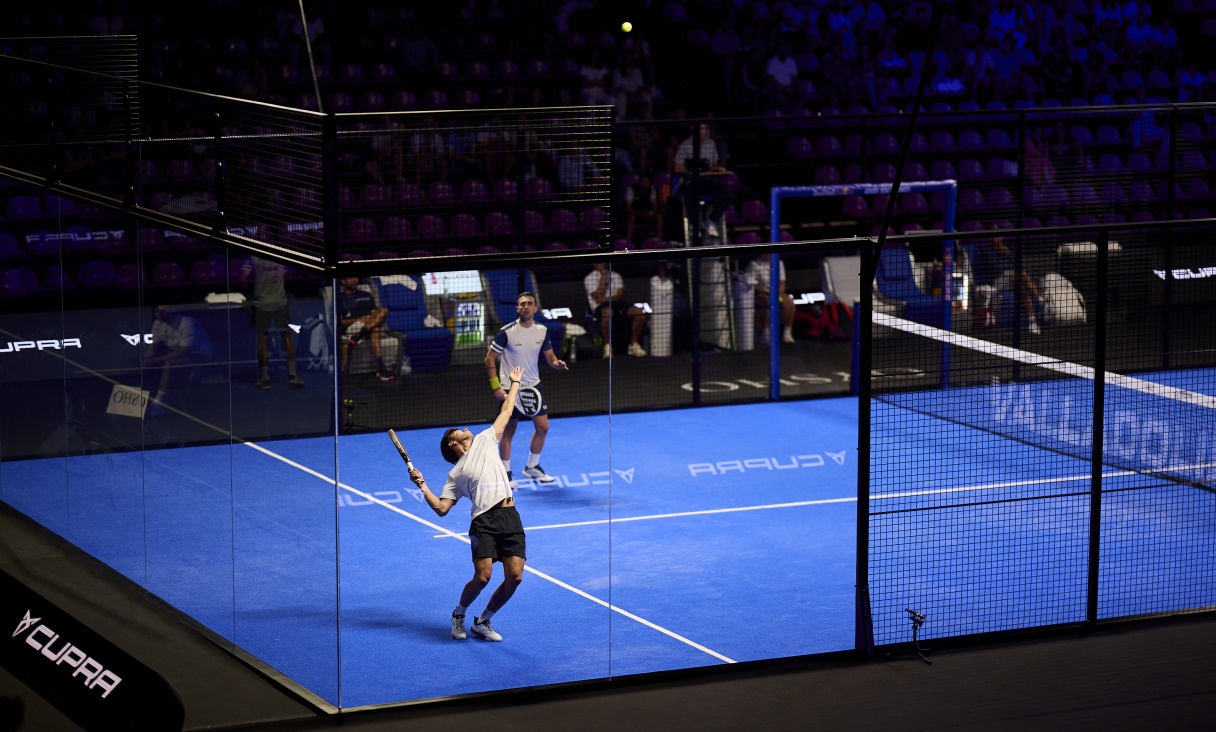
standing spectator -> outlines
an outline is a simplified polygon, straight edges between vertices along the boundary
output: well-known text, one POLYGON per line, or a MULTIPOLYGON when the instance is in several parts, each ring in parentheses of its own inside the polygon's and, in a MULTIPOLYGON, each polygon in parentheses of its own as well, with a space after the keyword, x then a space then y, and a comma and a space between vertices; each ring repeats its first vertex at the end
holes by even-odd
POLYGON ((993 43, 1000 44, 1001 39, 1008 37, 1014 41, 1015 47, 1020 48, 1025 44, 1027 37, 1020 13, 1011 0, 999 0, 989 13, 988 20, 988 40, 993 43))
POLYGON ((1050 48, 1043 56, 1040 63, 1040 70, 1043 90, 1048 97, 1058 99, 1063 99, 1072 95, 1074 88, 1073 78, 1074 74, 1073 66, 1069 58, 1062 38, 1056 37, 1053 41, 1050 48))
POLYGON ((269 332, 272 327, 277 330, 283 341, 289 376, 288 385, 295 388, 304 388, 305 383, 297 374, 296 347, 289 324, 289 299, 285 287, 286 265, 252 255, 242 268, 241 277, 245 283, 253 282, 253 292, 250 299, 251 323, 254 327, 257 340, 257 359, 259 367, 259 378, 255 386, 262 390, 270 390, 268 348, 269 332))
MULTIPOLYGON (((882 39, 882 35, 885 28, 887 16, 885 11, 877 0, 863 0, 853 5, 851 15, 855 32, 862 36, 862 40, 872 47, 876 46, 882 39)), ((957 15, 955 19, 957 26, 957 15)))
POLYGON ((1012 37, 1007 36, 1002 39, 998 49, 991 51, 995 73, 994 98, 1004 101, 1011 101, 1020 92, 1024 93, 1028 99, 1033 99, 1033 89, 1028 77, 1021 71, 1021 58, 1016 48, 1012 37))
POLYGON ((964 73, 967 80, 967 85, 971 91, 971 101, 978 102, 981 98, 986 99, 991 97, 995 87, 996 73, 994 56, 989 50, 986 43, 982 39, 977 41, 975 47, 966 53, 964 73))
POLYGON ((712 34, 709 47, 720 67, 723 86, 724 98, 733 98, 736 60, 743 52, 743 45, 739 34, 735 31, 732 17, 728 15, 723 18, 720 27, 712 34))

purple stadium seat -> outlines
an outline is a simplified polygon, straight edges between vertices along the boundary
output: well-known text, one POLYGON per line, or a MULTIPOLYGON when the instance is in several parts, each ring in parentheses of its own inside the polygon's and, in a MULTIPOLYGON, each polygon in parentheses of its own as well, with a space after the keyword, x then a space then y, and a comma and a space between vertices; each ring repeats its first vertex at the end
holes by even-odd
POLYGON ((755 199, 750 199, 743 202, 740 206, 740 215, 744 222, 751 223, 765 224, 769 223, 769 213, 768 208, 762 201, 755 199))
POLYGON ((346 186, 341 186, 338 191, 338 200, 340 210, 346 211, 358 209, 362 207, 361 203, 353 190, 346 186))
POLYGON ((15 237, 6 232, 0 232, 0 259, 5 259, 25 256, 25 252, 18 243, 15 237))
POLYGON ((869 218, 872 214, 865 198, 859 195, 850 195, 844 197, 842 204, 842 209, 845 215, 855 218, 869 218))
POLYGON ((393 111, 411 111, 418 108, 418 100, 416 96, 413 92, 406 90, 395 90, 390 99, 390 106, 393 111))
POLYGON ((529 179, 525 181, 525 194, 528 200, 541 200, 551 198, 553 193, 552 184, 546 179, 537 177, 529 179))
POLYGON ((53 265, 48 267, 45 274, 46 290, 59 291, 73 289, 76 287, 75 283, 67 273, 64 268, 59 265, 53 265))
POLYGON ((840 183, 841 177, 839 170, 834 166, 816 166, 813 177, 815 185, 830 185, 840 183))
POLYGON ((544 251, 563 251, 568 250, 567 245, 561 242, 549 242, 544 247, 544 251))
POLYGON ((936 160, 931 162, 929 170, 929 178, 933 180, 943 180, 956 179, 956 172, 954 167, 950 161, 944 160, 936 160))
POLYGON ((383 94, 377 91, 369 90, 361 93, 358 101, 359 110, 363 112, 380 112, 385 110, 387 106, 387 102, 383 94))
POLYGON ((1205 159, 1203 153, 1198 150, 1183 150, 1177 165, 1178 172, 1195 172, 1204 170, 1208 167, 1205 159))
POLYGON ((1120 205, 1126 202, 1126 197, 1122 187, 1118 182, 1110 181, 1103 184, 1101 199, 1106 205, 1120 205))
POLYGON ((430 202, 434 205, 452 205, 456 203, 456 196, 454 188, 450 183, 442 182, 432 182, 428 188, 428 195, 430 202))
POLYGON ((454 237, 461 238, 474 238, 482 236, 483 233, 479 222, 476 217, 471 214, 465 213, 458 213, 453 216, 451 222, 451 230, 454 237))
POLYGON ((455 106, 460 109, 469 109, 478 107, 480 104, 480 97, 477 91, 470 89, 463 89, 455 92, 454 102, 455 106))
POLYGON ((394 66, 388 63, 381 62, 372 64, 368 70, 369 76, 374 80, 380 82, 390 82, 396 79, 396 70, 394 66))
POLYGON ((1098 127, 1096 135, 1096 140, 1098 144, 1108 146, 1120 146, 1125 144, 1123 137, 1117 128, 1109 124, 1103 124, 1098 127))
MULTIPOLYGON (((138 229, 137 240, 138 249, 142 252, 159 252, 168 251, 169 247, 162 231, 157 229, 146 226, 142 226, 138 229)), ((107 250, 114 251, 114 250, 107 246, 107 250)), ((129 249, 129 246, 122 249, 129 249)))
POLYGON ((1016 208, 1016 204, 1013 196, 1010 190, 1003 188, 995 188, 988 191, 986 198, 986 202, 989 209, 1004 210, 1011 210, 1016 208))
POLYGON ((486 63, 476 60, 472 60, 465 63, 463 69, 463 75, 466 80, 475 81, 482 81, 488 78, 489 74, 489 68, 486 63))
POLYGON ((42 292, 43 287, 37 275, 31 270, 27 268, 16 268, 4 272, 0 277, 0 296, 13 297, 42 292))
POLYGON ((987 175, 983 165, 979 161, 972 159, 965 159, 959 162, 958 172, 960 180, 966 182, 986 179, 987 175))
POLYGON ((495 199, 501 202, 515 202, 518 198, 518 186, 513 180, 502 179, 494 182, 494 195, 495 199))
POLYGON ((817 152, 821 155, 835 157, 845 155, 845 149, 837 136, 833 135, 825 135, 818 137, 815 144, 817 152))
POLYGON ((1071 221, 1066 216, 1055 214, 1047 217, 1045 224, 1049 227, 1065 227, 1071 225, 1071 221))
POLYGON ((440 217, 433 215, 424 215, 419 218, 416 226, 416 230, 420 238, 426 240, 447 238, 449 234, 445 221, 440 217))
POLYGON ((889 163, 878 163, 874 165, 872 173, 872 180, 876 183, 890 183, 894 181, 896 169, 894 165, 889 163))
POLYGON ((644 239, 643 240, 640 248, 645 249, 662 249, 664 244, 663 240, 658 237, 651 236, 644 239))
POLYGON ((745 231, 738 234, 736 239, 736 243, 742 245, 763 243, 763 240, 759 233, 752 231, 745 231))
POLYGON ((446 109, 450 107, 448 96, 444 91, 438 90, 430 90, 425 93, 423 97, 422 104, 423 108, 430 110, 437 110, 446 109))
POLYGON ((195 284, 207 286, 223 285, 227 283, 227 274, 223 264, 214 259, 207 259, 194 262, 190 269, 190 278, 195 284))
POLYGON ((1157 197, 1149 183, 1142 181, 1132 181, 1128 186, 1126 190, 1128 201, 1132 203, 1155 201, 1157 197))
POLYGON ((791 155, 797 158, 805 158, 812 157, 814 153, 813 147, 810 141, 805 137, 799 136, 795 136, 790 138, 787 144, 787 152, 791 155))
POLYGON ((984 228, 982 222, 974 220, 963 220, 958 223, 957 230, 961 232, 981 231, 984 228))
POLYGON ((117 285, 117 273, 115 265, 107 260, 88 261, 81 265, 77 273, 77 281, 81 287, 105 287, 117 285))
POLYGON ((485 218, 485 230, 488 235, 493 236, 510 236, 515 234, 515 227, 510 217, 506 213, 494 211, 487 214, 485 218))
POLYGON ((355 104, 351 95, 341 92, 336 92, 329 95, 327 102, 327 112, 334 113, 344 113, 356 111, 355 104))
POLYGON ((499 79, 505 80, 514 79, 521 75, 520 69, 517 63, 510 60, 505 59, 495 62, 493 69, 493 76, 499 79))
POLYGON ((371 184, 362 187, 360 195, 361 204, 365 208, 380 208, 392 205, 392 189, 387 186, 371 184))
POLYGON ((916 132, 912 136, 911 151, 915 154, 919 154, 921 155, 929 153, 931 150, 929 142, 922 133, 916 132))
POLYGON ((731 203, 724 212, 723 217, 727 226, 732 227, 738 225, 741 221, 736 207, 731 203))
POLYGON ((366 218, 353 218, 349 224, 349 240, 353 242, 365 243, 368 242, 375 242, 380 240, 380 236, 378 228, 376 224, 373 220, 366 218))
POLYGON ((1108 174, 1118 174, 1124 172, 1123 164, 1119 156, 1113 153, 1107 152, 1101 154, 1098 159, 1097 165, 1099 173, 1108 174))
POLYGON ((841 174, 843 183, 849 184, 862 182, 864 176, 860 165, 856 163, 848 163, 842 170, 841 174))
POLYGON ((901 149, 899 142, 893 134, 884 132, 876 134, 873 141, 874 149, 875 153, 879 155, 893 156, 899 154, 901 149))
POLYGON ((983 209, 986 204, 984 195, 979 190, 968 188, 959 191, 957 205, 959 211, 973 211, 983 209))
POLYGON ((1139 211, 1132 214, 1131 221, 1135 223, 1156 221, 1155 217, 1151 212, 1145 211, 1139 211))
POLYGON ((584 210, 581 217, 584 229, 593 231, 602 229, 607 227, 609 220, 608 214, 606 210, 600 207, 593 206, 584 210))
POLYGON ((548 78, 551 74, 549 65, 546 61, 539 59, 532 59, 525 62, 523 68, 524 73, 530 78, 535 80, 548 78))
POLYGON ((35 195, 20 195, 9 198, 6 205, 6 217, 13 220, 29 220, 43 218, 44 215, 39 197, 35 195))
POLYGON ((501 254, 502 250, 497 247, 490 245, 486 245, 484 246, 478 247, 475 253, 479 255, 490 255, 501 254))
POLYGON ((382 239, 389 242, 397 242, 415 239, 416 237, 412 226, 408 220, 402 217, 389 217, 384 220, 383 226, 382 239))
POLYGON ((526 210, 523 215, 523 227, 526 234, 539 234, 547 231, 548 226, 542 213, 534 210, 526 210))
POLYGON ((485 203, 490 200, 490 193, 488 188, 483 182, 475 180, 469 180, 462 183, 460 191, 460 199, 462 203, 469 204, 476 204, 485 203))
POLYGON ((580 249, 598 249, 599 247, 598 242, 591 240, 583 240, 578 243, 577 248, 580 249))
POLYGON ((1015 146, 1007 131, 1001 128, 993 128, 988 130, 986 137, 987 146, 991 149, 998 150, 1007 150, 1015 147, 1015 146))
POLYGON ((1088 213, 1084 213, 1076 216, 1074 222, 1076 225, 1083 226, 1095 226, 1099 224, 1098 216, 1088 213))
POLYGON ((905 213, 913 215, 921 215, 929 213, 931 209, 923 194, 914 192, 901 194, 901 199, 900 206, 905 213))
POLYGON ((551 227, 554 232, 561 233, 577 231, 580 227, 580 223, 576 214, 568 209, 555 209, 550 216, 551 227))
POLYGON ((940 152, 953 152, 956 146, 954 137, 947 130, 936 130, 931 135, 929 144, 933 150, 940 152))
POLYGON ((394 198, 396 205, 406 207, 419 206, 423 204, 425 199, 421 188, 415 184, 409 183, 402 183, 395 187, 394 198))
POLYGON ((122 287, 128 289, 136 289, 150 286, 150 283, 142 266, 138 264, 126 264, 119 267, 116 273, 116 282, 122 287))
POLYGON ((1201 178, 1194 178, 1186 181, 1183 185, 1183 200, 1200 200, 1212 198, 1212 192, 1207 182, 1201 178))
POLYGON ((959 133, 958 140, 958 145, 961 149, 971 151, 982 151, 987 149, 987 145, 979 132, 971 129, 964 129, 959 133))
POLYGON ((1022 228, 1042 228, 1043 224, 1041 220, 1035 217, 1029 216, 1025 216, 1022 220, 1022 228))
POLYGON ((920 162, 912 161, 907 164, 904 175, 904 180, 907 181, 915 182, 928 180, 928 173, 925 168, 920 162))
POLYGON ((47 216, 54 217, 68 217, 76 215, 80 213, 79 208, 75 200, 73 199, 52 194, 48 194, 45 198, 45 212, 47 216))
POLYGON ((1018 174, 1018 167, 1016 162, 1003 158, 992 158, 988 160, 986 170, 988 177, 996 179, 1007 178, 1016 178, 1018 174))
POLYGON ((1095 144, 1095 140, 1089 127, 1080 124, 1071 126, 1069 133, 1074 143, 1081 146, 1089 146, 1095 144))

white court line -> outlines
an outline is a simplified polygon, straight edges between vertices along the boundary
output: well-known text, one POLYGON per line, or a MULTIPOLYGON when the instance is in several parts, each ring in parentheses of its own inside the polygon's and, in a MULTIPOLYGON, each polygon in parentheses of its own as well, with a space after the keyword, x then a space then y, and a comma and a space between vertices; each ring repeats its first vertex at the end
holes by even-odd
MULTIPOLYGON (((710 649, 683 636, 649 621, 557 579, 550 575, 525 565, 526 571, 604 607, 727 663, 737 663, 733 659, 710 649)), ((371 495, 339 482, 338 487, 414 521, 440 532, 440 536, 454 538, 469 543, 467 536, 453 532, 439 525, 383 501, 371 495)), ((254 443, 244 442, 243 444, 266 455, 332 484, 333 479, 254 443)))

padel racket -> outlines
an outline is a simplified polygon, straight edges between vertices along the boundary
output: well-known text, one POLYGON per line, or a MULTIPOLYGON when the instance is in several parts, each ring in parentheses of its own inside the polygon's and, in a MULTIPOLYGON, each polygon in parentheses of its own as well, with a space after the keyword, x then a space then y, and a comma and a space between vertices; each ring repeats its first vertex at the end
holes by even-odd
POLYGON ((394 430, 390 429, 388 433, 398 451, 405 462, 408 469, 413 470, 414 468, 410 460, 408 453, 402 443, 396 435, 394 430))
POLYGON ((522 387, 518 390, 516 398, 515 409, 520 412, 523 416, 530 417, 536 416, 541 410, 543 406, 543 400, 540 390, 534 386, 522 387))

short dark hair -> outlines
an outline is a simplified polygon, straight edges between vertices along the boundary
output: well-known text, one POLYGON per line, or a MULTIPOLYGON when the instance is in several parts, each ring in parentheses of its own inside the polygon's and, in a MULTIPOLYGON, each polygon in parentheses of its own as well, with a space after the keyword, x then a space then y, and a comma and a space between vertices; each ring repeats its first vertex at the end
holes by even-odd
POLYGON ((441 438, 440 446, 441 454, 445 460, 452 464, 457 463, 460 457, 451 446, 449 443, 451 434, 459 428, 452 427, 445 430, 441 438))
POLYGON ((537 301, 536 296, 529 291, 524 291, 518 294, 516 300, 518 306, 518 304, 520 299, 527 297, 532 298, 534 305, 537 301))

